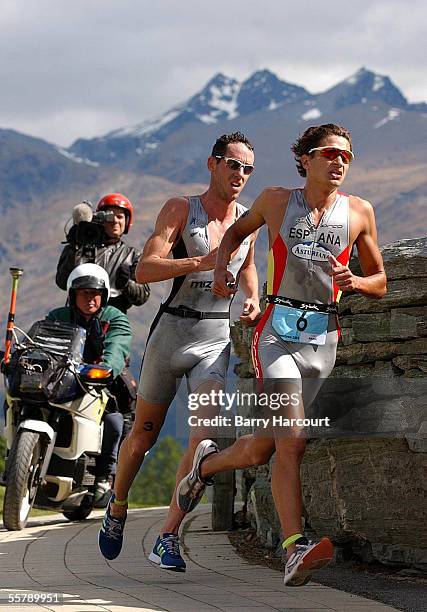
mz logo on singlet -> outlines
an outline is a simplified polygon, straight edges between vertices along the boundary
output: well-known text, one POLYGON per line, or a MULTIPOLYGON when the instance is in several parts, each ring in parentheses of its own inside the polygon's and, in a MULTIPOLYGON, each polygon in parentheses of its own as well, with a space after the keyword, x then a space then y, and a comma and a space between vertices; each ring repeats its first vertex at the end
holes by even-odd
POLYGON ((190 288, 195 288, 209 290, 213 287, 212 286, 213 281, 212 280, 208 280, 206 281, 191 281, 190 288))

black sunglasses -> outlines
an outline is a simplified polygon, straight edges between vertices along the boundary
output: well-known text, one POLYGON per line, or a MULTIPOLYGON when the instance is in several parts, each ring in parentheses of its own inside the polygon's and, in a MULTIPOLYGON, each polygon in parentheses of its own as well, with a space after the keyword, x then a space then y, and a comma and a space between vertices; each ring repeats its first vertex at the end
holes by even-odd
POLYGON ((214 157, 219 160, 224 158, 225 163, 229 169, 235 171, 239 171, 242 167, 244 175, 250 175, 254 169, 254 165, 246 164, 237 159, 231 158, 224 156, 215 155, 214 157))

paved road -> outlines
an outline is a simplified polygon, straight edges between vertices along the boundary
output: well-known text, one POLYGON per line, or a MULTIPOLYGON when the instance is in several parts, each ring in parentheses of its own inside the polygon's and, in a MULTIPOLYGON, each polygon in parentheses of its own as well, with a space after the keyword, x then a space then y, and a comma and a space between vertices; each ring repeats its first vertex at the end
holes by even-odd
POLYGON ((81 523, 69 523, 60 515, 32 519, 23 532, 0 531, 0 608, 16 612, 48 610, 58 612, 128 612, 132 611, 185 612, 265 612, 275 610, 285 612, 384 612, 396 609, 377 602, 313 583, 301 588, 284 588, 281 572, 259 566, 249 565, 235 553, 225 533, 213 533, 210 528, 210 507, 202 504, 186 520, 184 527, 184 553, 188 571, 184 574, 161 570, 146 560, 166 513, 165 507, 130 511, 127 524, 124 549, 118 559, 108 563, 98 552, 96 541, 102 513, 98 512, 91 518, 81 523), (8 594, 15 593, 50 592, 64 594, 64 605, 12 603, 7 602, 8 594))

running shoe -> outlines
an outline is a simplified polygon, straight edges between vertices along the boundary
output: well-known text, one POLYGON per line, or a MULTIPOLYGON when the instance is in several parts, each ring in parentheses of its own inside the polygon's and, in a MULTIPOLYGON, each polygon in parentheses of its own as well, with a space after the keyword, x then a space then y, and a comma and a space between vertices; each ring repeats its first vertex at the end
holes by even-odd
POLYGON ((180 553, 179 542, 179 538, 176 534, 170 533, 164 533, 162 537, 158 536, 158 537, 152 551, 149 556, 149 560, 163 569, 168 569, 173 571, 184 572, 186 571, 186 564, 180 553))
POLYGON ((213 485, 213 480, 208 478, 202 479, 200 473, 200 467, 203 460, 211 454, 219 452, 217 444, 211 440, 207 439, 200 442, 197 447, 194 455, 193 464, 191 472, 182 479, 177 488, 176 497, 177 504, 181 511, 187 513, 192 511, 199 503, 203 495, 206 485, 213 485))
POLYGON ((114 493, 109 500, 106 512, 99 533, 98 542, 100 551, 105 558, 109 560, 115 559, 120 553, 122 548, 124 527, 126 520, 126 513, 123 518, 116 518, 111 515, 111 505, 114 501, 114 493))
POLYGON ((331 560, 333 556, 333 546, 328 538, 323 538, 317 543, 297 544, 295 550, 291 555, 287 561, 285 567, 284 584, 287 586, 302 586, 306 584, 310 581, 313 572, 327 565, 331 560))

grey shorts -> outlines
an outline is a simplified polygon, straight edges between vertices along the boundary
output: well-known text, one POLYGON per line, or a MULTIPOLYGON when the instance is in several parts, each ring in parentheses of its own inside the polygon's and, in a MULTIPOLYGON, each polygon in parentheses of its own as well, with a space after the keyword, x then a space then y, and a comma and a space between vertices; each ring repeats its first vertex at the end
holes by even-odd
POLYGON ((303 344, 285 341, 276 333, 271 324, 272 308, 267 310, 254 332, 252 347, 252 354, 256 378, 262 381, 265 390, 272 384, 278 380, 297 386, 306 409, 311 405, 324 382, 331 372, 335 363, 338 338, 338 328, 335 315, 330 315, 328 330, 326 337, 326 343, 323 345, 303 344))
POLYGON ((202 383, 213 381, 225 387, 226 376, 229 362, 230 352, 229 319, 208 319, 200 320, 180 317, 167 313, 163 313, 151 331, 143 359, 138 391, 138 395, 147 402, 168 405, 172 402, 183 376, 187 379, 188 392, 193 394, 202 383))

